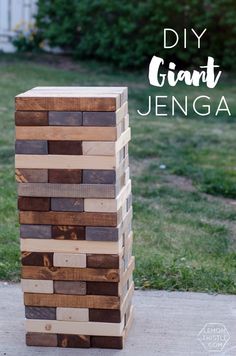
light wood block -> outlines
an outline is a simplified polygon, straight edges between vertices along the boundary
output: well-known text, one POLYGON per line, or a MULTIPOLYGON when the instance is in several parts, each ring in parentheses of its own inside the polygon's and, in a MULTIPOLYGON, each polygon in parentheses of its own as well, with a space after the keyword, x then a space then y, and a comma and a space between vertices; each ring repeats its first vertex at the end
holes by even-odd
POLYGON ((58 320, 71 321, 84 322, 88 322, 89 320, 89 309, 87 308, 56 308, 56 319, 58 320))
POLYGON ((28 293, 44 293, 49 294, 54 293, 53 282, 52 280, 45 280, 27 279, 23 279, 22 277, 21 282, 21 287, 23 292, 28 293))
POLYGON ((86 254, 72 254, 58 253, 54 253, 53 260, 53 265, 57 267, 69 267, 86 268, 86 254))

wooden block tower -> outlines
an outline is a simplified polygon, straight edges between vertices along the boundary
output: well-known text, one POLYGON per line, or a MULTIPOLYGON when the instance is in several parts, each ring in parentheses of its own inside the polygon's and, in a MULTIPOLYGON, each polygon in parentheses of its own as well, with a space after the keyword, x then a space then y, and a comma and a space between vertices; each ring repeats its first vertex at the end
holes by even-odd
POLYGON ((121 87, 36 87, 16 97, 16 111, 15 115, 16 131, 15 157, 16 177, 18 184, 18 203, 20 226, 21 254, 22 267, 21 280, 24 297, 26 324, 26 344, 33 346, 123 348, 125 338, 132 321, 132 298, 134 287, 132 276, 134 261, 132 254, 132 230, 131 226, 132 214, 131 185, 129 174, 128 144, 130 136, 127 96, 127 88, 121 87))

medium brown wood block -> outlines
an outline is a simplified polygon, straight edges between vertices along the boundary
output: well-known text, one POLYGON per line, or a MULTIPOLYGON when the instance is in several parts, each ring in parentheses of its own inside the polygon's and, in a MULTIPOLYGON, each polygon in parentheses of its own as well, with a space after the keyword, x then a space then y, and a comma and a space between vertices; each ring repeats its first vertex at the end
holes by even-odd
POLYGON ((54 281, 54 290, 56 294, 78 295, 86 295, 86 282, 80 281, 72 281, 74 282, 68 281, 54 281))
POLYGON ((103 269, 81 268, 54 267, 28 266, 22 266, 21 273, 21 277, 24 279, 37 279, 41 280, 43 279, 47 280, 76 281, 90 281, 111 282, 119 282, 120 277, 119 270, 111 269, 103 269))
POLYGON ((115 170, 90 170, 84 169, 83 172, 83 183, 90 184, 115 184, 116 180, 116 174, 115 170))
POLYGON ((15 125, 18 126, 47 126, 48 124, 48 114, 47 112, 33 111, 16 111, 15 114, 15 125))
POLYGON ((116 323, 120 323, 121 321, 121 314, 120 310, 100 309, 89 309, 89 321, 98 322, 116 323))
POLYGON ((91 347, 96 348, 100 348, 117 349, 122 349, 123 347, 123 337, 105 336, 91 336, 91 347))
POLYGON ((31 332, 27 332, 26 335, 26 345, 29 346, 51 347, 56 347, 57 345, 57 335, 55 334, 50 334, 31 332))
POLYGON ((69 226, 55 225, 57 226, 52 226, 52 236, 54 239, 63 240, 85 240, 85 227, 79 226, 69 226))
POLYGON ((69 170, 65 169, 49 169, 48 174, 49 177, 48 178, 49 183, 71 183, 78 184, 82 183, 82 170, 78 169, 73 169, 69 170))
MULTIPOLYGON (((20 211, 19 216, 20 224, 54 225, 65 224, 71 225, 92 226, 116 226, 119 222, 119 214, 115 213, 102 213, 80 212, 56 212, 52 211, 48 212, 42 212, 20 211)), ((46 235, 41 235, 45 237, 51 237, 49 233, 46 235)), ((28 235, 23 237, 30 237, 28 233, 28 235)), ((46 229, 46 227, 43 227, 42 230, 46 229)), ((86 233, 86 240, 87 238, 87 231, 86 233)), ((36 229, 35 227, 31 229, 36 229)))
POLYGON ((81 126, 82 124, 82 112, 61 112, 51 111, 48 113, 49 121, 49 125, 56 126, 81 126))
POLYGON ((86 264, 88 268, 111 268, 118 269, 119 267, 119 255, 114 255, 110 254, 104 255, 106 254, 87 254, 87 259, 86 264))
POLYGON ((18 200, 18 209, 24 211, 49 211, 50 209, 50 198, 44 197, 45 198, 35 197, 19 197, 18 200))
POLYGON ((48 181, 48 170, 44 169, 16 169, 15 172, 15 177, 17 182, 22 183, 47 183, 48 181))
POLYGON ((38 307, 34 307, 26 306, 25 309, 25 317, 28 319, 35 319, 52 320, 56 320, 56 308, 38 307))
POLYGON ((51 230, 51 226, 49 225, 34 225, 34 222, 31 223, 33 224, 22 224, 20 227, 20 237, 23 238, 37 238, 50 239, 52 236, 51 230))
POLYGON ((44 155, 48 154, 48 145, 47 141, 26 140, 16 140, 15 145, 15 153, 17 154, 36 155, 44 155))
POLYGON ((86 230, 85 235, 86 240, 93 241, 117 241, 119 238, 119 229, 105 226, 107 227, 93 227, 87 226, 85 230, 86 230))
POLYGON ((48 152, 49 154, 64 155, 82 155, 82 142, 80 141, 49 141, 48 144, 48 152))
POLYGON ((69 348, 89 348, 90 346, 90 336, 80 335, 74 335, 58 334, 58 347, 69 348))
POLYGON ((100 282, 86 282, 87 284, 87 294, 90 295, 103 295, 118 296, 119 294, 119 292, 118 283, 100 282))
POLYGON ((116 112, 98 112, 88 111, 83 113, 83 126, 116 126, 116 112))
POLYGON ((120 309, 120 298, 115 296, 96 296, 88 295, 84 296, 76 295, 52 294, 44 294, 28 293, 24 293, 24 302, 26 306, 35 306, 58 307, 81 308, 104 309, 120 309))
POLYGON ((49 267, 53 266, 53 253, 45 252, 22 252, 21 255, 21 261, 22 265, 27 266, 42 266, 49 267))
POLYGON ((77 212, 82 212, 84 209, 84 201, 83 199, 71 198, 52 198, 51 201, 51 209, 52 211, 77 212))

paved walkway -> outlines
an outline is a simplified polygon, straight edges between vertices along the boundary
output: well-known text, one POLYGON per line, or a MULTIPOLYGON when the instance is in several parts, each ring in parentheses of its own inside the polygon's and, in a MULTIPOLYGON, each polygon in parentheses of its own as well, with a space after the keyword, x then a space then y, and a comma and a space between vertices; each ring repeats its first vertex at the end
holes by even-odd
POLYGON ((153 291, 136 291, 134 299, 135 309, 135 320, 124 350, 72 349, 26 347, 24 343, 24 311, 21 291, 18 284, 8 284, 0 282, 0 356, 11 356, 88 356, 112 356, 116 355, 123 356, 147 356, 151 355, 172 356, 236 356, 236 296, 228 296, 220 295, 216 296, 198 293, 188 293, 153 291), (198 335, 206 323, 211 323, 205 331, 198 335), (222 352, 208 352, 214 347, 217 351, 222 348, 222 352), (206 350, 198 339, 205 343, 206 350), (224 347, 224 342, 229 340, 224 347))

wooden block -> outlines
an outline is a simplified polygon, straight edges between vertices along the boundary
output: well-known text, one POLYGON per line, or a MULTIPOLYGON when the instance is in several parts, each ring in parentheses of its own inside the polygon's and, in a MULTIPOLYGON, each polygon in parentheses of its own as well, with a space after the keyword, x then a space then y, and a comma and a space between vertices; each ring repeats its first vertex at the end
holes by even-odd
MULTIPOLYGON (((56 212, 52 211, 48 212, 42 212, 20 211, 19 216, 20 224, 28 224, 49 225, 53 225, 66 224, 70 225, 93 226, 118 226, 120 218, 118 213, 101 213, 79 212, 56 212)), ((34 237, 51 238, 51 228, 47 226, 44 226, 40 228, 36 225, 33 225, 33 227, 25 227, 23 226, 22 230, 27 232, 21 234, 22 237, 31 237, 30 232, 35 232, 36 236, 34 237)), ((87 237, 87 230, 86 232, 86 238, 91 240, 91 232, 88 232, 88 238, 87 237)), ((109 229, 108 229, 106 237, 109 238, 111 233, 109 229)), ((100 233, 99 236, 103 236, 105 230, 100 233)), ((96 238, 95 233, 96 233, 93 229, 94 233, 94 239, 96 238)))
POLYGON ((51 210, 56 211, 78 212, 82 212, 84 209, 84 203, 83 199, 71 198, 52 198, 51 201, 51 210))
POLYGON ((21 261, 22 265, 35 266, 42 266, 49 267, 53 266, 53 253, 43 252, 22 252, 21 255, 21 261))
POLYGON ((98 282, 86 282, 87 286, 87 294, 90 295, 103 295, 118 296, 118 283, 98 282))
POLYGON ((56 320, 56 308, 38 307, 34 307, 26 306, 25 309, 25 317, 28 319, 35 319, 52 320, 56 320))
POLYGON ((34 223, 33 221, 32 224, 28 223, 31 225, 25 225, 23 222, 22 225, 20 227, 20 237, 23 238, 35 238, 50 239, 52 236, 51 230, 51 226, 49 225, 33 225, 34 223))
POLYGON ((115 255, 109 254, 111 255, 99 254, 87 254, 87 259, 86 263, 88 268, 113 268, 118 269, 119 267, 119 255, 115 255))
POLYGON ((87 127, 83 126, 79 127, 60 126, 43 126, 39 127, 35 126, 34 127, 26 126, 17 126, 15 131, 17 140, 35 140, 58 141, 66 141, 70 140, 75 141, 116 141, 119 136, 116 127, 87 127))
POLYGON ((85 240, 85 227, 79 226, 70 226, 64 225, 66 226, 57 225, 56 226, 52 226, 52 236, 54 239, 63 240, 85 240))
POLYGON ((100 336, 92 336, 91 339, 91 347, 96 348, 100 348, 117 349, 123 349, 123 338, 121 337, 100 336))
POLYGON ((35 111, 16 111, 15 114, 15 125, 18 126, 47 126, 48 124, 48 114, 47 112, 35 111))
POLYGON ((56 308, 56 318, 57 320, 74 321, 85 321, 83 322, 89 321, 89 309, 85 308, 56 308))
POLYGON ((110 242, 98 241, 100 242, 92 241, 86 241, 82 240, 80 241, 68 240, 64 241, 51 239, 46 240, 44 239, 21 239, 20 241, 21 251, 34 252, 43 252, 48 251, 46 252, 73 253, 77 253, 100 254, 119 254, 122 250, 122 238, 117 242, 110 242))
POLYGON ((53 261, 53 265, 57 267, 72 267, 85 268, 86 266, 86 254, 72 254, 58 253, 54 253, 53 261))
POLYGON ((82 155, 82 142, 80 141, 49 141, 48 144, 48 152, 49 154, 62 155, 82 155))
POLYGON ((58 334, 58 347, 69 348, 89 348, 90 346, 90 336, 84 335, 74 335, 62 334, 58 334))
POLYGON ((20 196, 51 197, 64 197, 68 198, 72 197, 79 198, 115 198, 116 194, 116 186, 112 184, 68 184, 46 183, 18 183, 18 195, 20 196))
POLYGON ((78 184, 82 183, 82 170, 78 169, 67 170, 63 169, 49 169, 48 174, 48 182, 51 183, 61 183, 78 184))
POLYGON ((67 156, 63 155, 35 155, 37 154, 31 156, 22 154, 18 155, 18 153, 15 157, 15 168, 27 168, 50 169, 75 169, 79 167, 81 169, 92 169, 90 168, 98 169, 111 170, 115 169, 116 165, 116 157, 110 156, 94 156, 72 155, 67 156))
POLYGON ((54 284, 54 292, 57 294, 78 295, 86 295, 86 282, 80 281, 55 281, 54 284))
POLYGON ((120 310, 100 309, 89 309, 89 321, 98 322, 116 323, 120 323, 121 321, 121 315, 120 310))
POLYGON ((83 113, 83 126, 107 126, 109 127, 116 126, 116 113, 114 112, 98 112, 88 111, 83 113))
POLYGON ((54 267, 34 266, 22 266, 21 273, 22 279, 33 279, 46 280, 69 281, 90 281, 113 282, 119 282, 120 277, 119 270, 111 269, 103 269, 81 268, 54 267))
MULTIPOLYGON (((103 170, 101 166, 101 170, 97 169, 84 169, 83 172, 83 183, 88 184, 115 184, 116 180, 116 174, 115 170, 103 170)), ((101 160, 97 157, 98 162, 101 160)))
POLYGON ((90 296, 92 295, 86 296, 82 295, 82 296, 78 295, 50 294, 46 294, 24 293, 24 301, 25 305, 34 306, 59 307, 79 308, 106 309, 120 309, 120 302, 119 297, 113 296, 90 296))
POLYGON ((33 155, 44 155, 48 154, 48 145, 47 141, 26 140, 16 140, 15 145, 15 152, 16 154, 33 155))
POLYGON ((39 169, 16 169, 15 172, 15 177, 17 182, 22 183, 47 183, 48 181, 48 172, 47 170, 39 169))
POLYGON ((52 334, 46 333, 48 334, 43 333, 27 332, 26 335, 26 345, 29 346, 51 347, 56 347, 57 345, 57 336, 56 334, 52 334))
POLYGON ((72 112, 66 111, 68 112, 61 112, 51 111, 48 113, 49 119, 49 125, 54 126, 81 126, 82 124, 82 112, 72 112))
POLYGON ((109 227, 108 228, 106 223, 106 227, 86 227, 85 238, 89 241, 117 241, 119 238, 119 232, 118 228, 113 228, 109 227))
POLYGON ((44 280, 26 279, 21 279, 21 287, 23 292, 26 293, 35 293, 50 294, 54 294, 53 281, 49 280, 44 280))
POLYGON ((50 209, 50 198, 30 197, 19 197, 18 200, 18 208, 19 210, 28 211, 49 211, 50 209))

